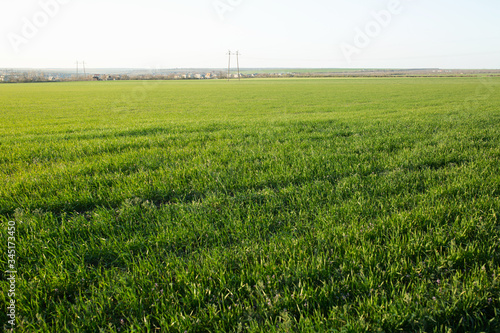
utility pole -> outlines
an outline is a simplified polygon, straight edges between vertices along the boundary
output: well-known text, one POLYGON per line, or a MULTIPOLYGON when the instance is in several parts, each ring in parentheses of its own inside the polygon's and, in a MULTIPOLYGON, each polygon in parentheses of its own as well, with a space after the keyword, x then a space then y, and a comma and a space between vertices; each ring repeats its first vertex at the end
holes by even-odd
POLYGON ((76 62, 76 76, 77 80, 79 76, 79 64, 77 60, 76 62))
POLYGON ((241 78, 240 75, 239 60, 239 55, 240 55, 239 51, 236 52, 237 62, 238 78, 239 82, 241 78))
POLYGON ((231 52, 229 49, 228 54, 229 58, 228 67, 228 72, 227 76, 228 78, 228 82, 230 79, 230 72, 231 56, 231 52))
POLYGON ((84 77, 85 80, 86 78, 86 72, 85 63, 83 60, 83 64, 82 62, 83 65, 84 77))

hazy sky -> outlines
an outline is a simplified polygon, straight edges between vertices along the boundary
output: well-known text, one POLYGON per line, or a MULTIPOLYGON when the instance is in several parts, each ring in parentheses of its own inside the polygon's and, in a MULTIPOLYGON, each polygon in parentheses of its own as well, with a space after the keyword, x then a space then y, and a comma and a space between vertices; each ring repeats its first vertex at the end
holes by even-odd
POLYGON ((228 49, 241 51, 241 67, 308 67, 341 68, 347 67, 406 68, 436 67, 445 68, 500 68, 500 1, 494 0, 202 0, 0 0, 0 68, 11 67, 64 68, 74 67, 77 60, 84 61, 90 68, 140 68, 226 67, 228 49))

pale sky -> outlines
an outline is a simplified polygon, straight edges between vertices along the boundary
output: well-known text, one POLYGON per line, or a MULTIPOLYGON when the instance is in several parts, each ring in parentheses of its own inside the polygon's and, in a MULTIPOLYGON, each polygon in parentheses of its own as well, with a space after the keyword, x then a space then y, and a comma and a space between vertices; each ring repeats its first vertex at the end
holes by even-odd
POLYGON ((494 0, 201 0, 0 0, 0 68, 73 68, 76 61, 85 61, 88 68, 222 68, 226 66, 228 49, 241 52, 240 65, 246 68, 280 67, 285 68, 476 68, 500 69, 500 1, 494 0))

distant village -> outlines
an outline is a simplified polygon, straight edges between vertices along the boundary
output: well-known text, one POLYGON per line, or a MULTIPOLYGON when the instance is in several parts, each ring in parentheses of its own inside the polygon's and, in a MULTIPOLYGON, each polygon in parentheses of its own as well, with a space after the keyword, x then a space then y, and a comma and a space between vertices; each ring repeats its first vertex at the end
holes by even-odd
MULTIPOLYGON (((147 72, 141 71, 126 71, 114 73, 82 73, 70 72, 66 70, 30 70, 8 69, 0 69, 0 82, 7 83, 38 82, 53 82, 76 81, 104 81, 127 80, 195 80, 218 79, 228 79, 227 73, 222 71, 173 71, 147 72)), ((252 78, 262 75, 258 73, 231 73, 229 78, 233 79, 244 78, 252 78)))
POLYGON ((218 69, 216 70, 204 69, 160 70, 151 71, 143 70, 90 70, 86 73, 79 73, 74 70, 56 69, 51 70, 31 69, 0 69, 0 83, 52 82, 77 81, 105 81, 128 80, 202 80, 254 78, 316 77, 397 77, 454 76, 500 75, 500 70, 454 70, 432 69, 366 69, 326 70, 316 69, 312 70, 302 69, 293 70, 243 69, 241 73, 227 73, 227 70, 218 69))

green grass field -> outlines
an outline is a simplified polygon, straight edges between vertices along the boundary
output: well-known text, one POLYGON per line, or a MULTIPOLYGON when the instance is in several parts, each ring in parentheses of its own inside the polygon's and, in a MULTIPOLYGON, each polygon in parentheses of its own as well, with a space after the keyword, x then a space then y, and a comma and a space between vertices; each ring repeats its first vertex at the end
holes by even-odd
POLYGON ((482 332, 500 331, 500 78, 366 79, 292 79, 288 80, 99 82, 0 85, 0 174, 1 268, 0 321, 7 328, 8 291, 7 268, 8 221, 16 222, 15 236, 17 268, 16 300, 17 332, 482 332))

